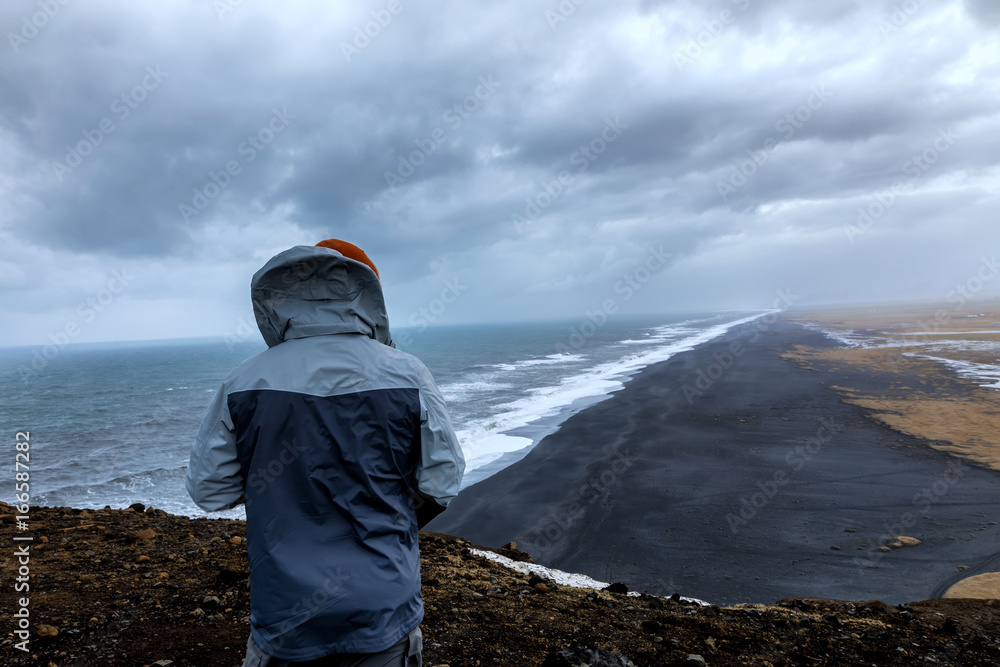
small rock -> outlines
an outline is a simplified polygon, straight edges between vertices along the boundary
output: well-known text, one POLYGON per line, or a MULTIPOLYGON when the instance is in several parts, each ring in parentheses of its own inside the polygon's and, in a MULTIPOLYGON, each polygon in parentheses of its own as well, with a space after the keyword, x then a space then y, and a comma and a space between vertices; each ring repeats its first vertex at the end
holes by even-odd
POLYGON ((217 596, 213 596, 209 595, 211 596, 206 596, 203 600, 203 605, 210 608, 217 608, 223 605, 220 600, 217 596))
POLYGON ((618 582, 612 583, 603 590, 613 593, 617 594, 626 595, 629 591, 628 587, 624 583, 618 582))
POLYGON ((701 666, 703 667, 707 665, 707 663, 703 656, 696 654, 688 654, 682 664, 696 666, 701 666))
POLYGON ((153 667, 169 667, 174 664, 172 660, 159 660, 159 661, 152 663, 153 667))
POLYGON ((49 542, 49 539, 45 536, 40 536, 39 539, 40 542, 44 544, 49 542))
POLYGON ((517 550, 517 543, 513 541, 512 541, 500 548, 515 551, 517 550))
POLYGON ((145 506, 141 503, 135 503, 131 505, 127 508, 137 513, 141 513, 145 511, 145 506))
POLYGON ((231 544, 235 545, 239 545, 242 544, 243 540, 242 538, 238 536, 234 536, 229 540, 231 544))
POLYGON ((905 536, 897 536, 893 543, 890 545, 894 548, 913 547, 921 545, 922 541, 916 538, 905 536))
POLYGON ((152 529, 148 528, 146 529, 140 530, 133 533, 134 537, 138 539, 145 540, 151 540, 156 537, 156 532, 152 529))
POLYGON ((653 620, 646 620, 641 623, 641 628, 645 631, 652 633, 658 633, 663 630, 663 626, 660 622, 653 620))
POLYGON ((152 559, 147 555, 140 555, 136 560, 136 562, 141 563, 148 562, 152 559))
POLYGON ((59 634, 59 630, 55 627, 50 625, 45 624, 41 624, 37 626, 36 633, 39 637, 55 637, 59 634))
POLYGON ((630 660, 618 652, 589 646, 575 645, 573 647, 550 653, 542 663, 542 667, 636 667, 630 660))
POLYGON ((165 572, 161 572, 158 574, 158 578, 163 580, 168 579, 169 579, 169 573, 164 571, 165 572))
POLYGON ((537 591, 540 592, 546 592, 549 590, 547 585, 544 583, 539 582, 539 583, 534 584, 533 588, 537 591))

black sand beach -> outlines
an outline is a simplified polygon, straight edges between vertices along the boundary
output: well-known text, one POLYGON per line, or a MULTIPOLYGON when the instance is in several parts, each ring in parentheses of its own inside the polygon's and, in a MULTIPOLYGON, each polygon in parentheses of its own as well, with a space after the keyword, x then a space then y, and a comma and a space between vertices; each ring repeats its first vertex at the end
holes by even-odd
MULTIPOLYGON (((928 447, 927 442, 895 431, 867 417, 862 408, 844 403, 832 386, 838 384, 838 371, 821 373, 779 356, 793 343, 821 349, 835 345, 822 334, 779 320, 760 332, 741 329, 640 372, 610 398, 573 416, 518 463, 464 490, 446 512, 428 526, 428 530, 458 535, 478 544, 497 546, 514 540, 539 563, 627 585, 632 589, 664 596, 675 592, 721 604, 774 601, 791 596, 862 600, 877 599, 893 604, 939 596, 955 580, 1000 566, 997 500, 1000 495, 1000 474, 928 447), (892 545, 899 535, 921 540, 917 546, 892 545)), ((852 386, 877 394, 884 380, 876 372, 863 378, 851 375, 852 386)))

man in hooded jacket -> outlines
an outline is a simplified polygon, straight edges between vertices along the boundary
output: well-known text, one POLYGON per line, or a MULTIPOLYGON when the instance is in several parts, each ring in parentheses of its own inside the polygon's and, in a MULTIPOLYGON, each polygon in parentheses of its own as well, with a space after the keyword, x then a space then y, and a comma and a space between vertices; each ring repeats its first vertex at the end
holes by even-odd
POLYGON ((395 349, 392 342, 379 277, 373 262, 357 246, 332 239, 315 246, 296 246, 274 256, 252 277, 251 294, 256 320, 268 349, 238 365, 220 387, 206 413, 192 449, 185 485, 194 501, 205 511, 225 510, 245 502, 247 543, 250 567, 251 629, 244 666, 280 667, 297 664, 362 667, 420 665, 422 608, 417 530, 442 511, 457 493, 466 466, 443 400, 428 370, 417 358, 395 349))

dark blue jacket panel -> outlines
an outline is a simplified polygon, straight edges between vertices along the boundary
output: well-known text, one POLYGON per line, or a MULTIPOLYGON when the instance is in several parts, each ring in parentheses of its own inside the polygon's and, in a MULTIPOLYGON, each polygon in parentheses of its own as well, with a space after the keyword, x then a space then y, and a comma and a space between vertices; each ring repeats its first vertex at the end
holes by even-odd
POLYGON ((241 472, 246 480, 247 535, 251 568, 252 624, 271 653, 297 652, 296 646, 309 646, 308 637, 325 638, 327 644, 332 629, 343 636, 352 636, 353 652, 381 651, 411 631, 422 619, 413 480, 420 458, 420 392, 411 388, 391 388, 325 397, 275 390, 236 391, 228 396, 241 472), (379 600, 380 608, 372 609, 372 600, 379 600), (308 554, 308 564, 298 560, 308 554))

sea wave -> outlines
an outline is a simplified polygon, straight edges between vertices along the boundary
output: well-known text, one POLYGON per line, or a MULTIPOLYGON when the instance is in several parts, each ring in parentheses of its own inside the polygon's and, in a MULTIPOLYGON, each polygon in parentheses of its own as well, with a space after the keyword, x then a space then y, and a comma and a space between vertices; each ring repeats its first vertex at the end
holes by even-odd
MULTIPOLYGON (((500 405, 497 413, 485 419, 475 420, 457 433, 466 457, 468 471, 491 463, 506 453, 520 450, 535 443, 527 438, 497 437, 558 414, 562 421, 573 413, 573 406, 585 402, 589 405, 606 398, 623 386, 627 378, 649 365, 667 360, 678 353, 686 351, 720 336, 731 329, 756 320, 772 311, 766 311, 732 321, 690 332, 682 338, 671 340, 666 333, 656 348, 628 354, 616 359, 565 377, 557 383, 529 389, 524 396, 500 405)), ((666 332, 677 332, 676 324, 655 328, 666 332)))

